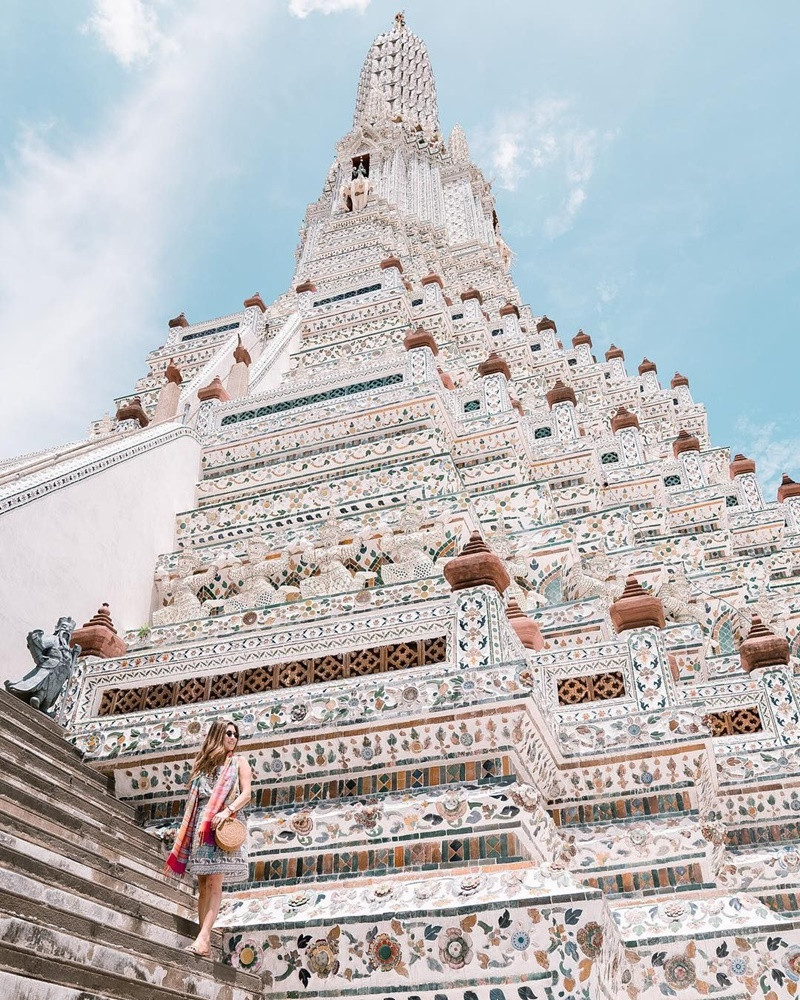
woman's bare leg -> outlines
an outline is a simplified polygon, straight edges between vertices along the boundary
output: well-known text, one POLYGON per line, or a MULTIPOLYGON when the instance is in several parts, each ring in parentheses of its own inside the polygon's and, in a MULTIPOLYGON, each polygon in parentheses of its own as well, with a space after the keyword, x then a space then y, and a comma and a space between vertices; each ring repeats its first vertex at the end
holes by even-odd
POLYGON ((205 911, 202 915, 200 929, 193 946, 196 951, 204 953, 210 951, 210 945, 212 929, 217 918, 221 902, 223 879, 223 874, 205 876, 205 911))

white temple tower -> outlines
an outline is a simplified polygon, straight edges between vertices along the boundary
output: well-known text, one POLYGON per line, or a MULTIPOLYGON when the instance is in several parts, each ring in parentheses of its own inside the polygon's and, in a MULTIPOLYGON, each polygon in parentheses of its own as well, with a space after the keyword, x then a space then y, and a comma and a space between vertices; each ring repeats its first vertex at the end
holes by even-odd
MULTIPOLYGON (((446 142, 440 133, 435 84, 426 48, 400 16, 371 46, 360 75, 352 130, 339 142, 320 197, 305 212, 292 287, 268 306, 256 293, 231 315, 194 323, 177 316, 133 392, 70 455, 29 459, 34 468, 0 484, 0 520, 60 496, 68 517, 76 490, 109 490, 108 477, 185 442, 195 455, 153 484, 172 498, 150 516, 166 542, 126 583, 150 620, 116 614, 128 648, 121 656, 83 658, 59 710, 70 738, 160 836, 174 826, 181 811, 188 765, 210 720, 225 714, 239 720, 255 776, 251 882, 228 897, 222 920, 231 962, 265 976, 265 997, 349 996, 433 1000, 794 996, 800 977, 800 660, 800 485, 786 478, 776 501, 763 497, 752 462, 710 442, 706 414, 681 374, 665 380, 648 358, 632 367, 614 344, 602 355, 583 331, 567 337, 517 290, 491 191, 458 125, 446 142)), ((108 596, 101 566, 94 566, 58 596, 62 606, 85 592, 87 610, 108 596)), ((97 537, 126 531, 123 505, 97 537)))

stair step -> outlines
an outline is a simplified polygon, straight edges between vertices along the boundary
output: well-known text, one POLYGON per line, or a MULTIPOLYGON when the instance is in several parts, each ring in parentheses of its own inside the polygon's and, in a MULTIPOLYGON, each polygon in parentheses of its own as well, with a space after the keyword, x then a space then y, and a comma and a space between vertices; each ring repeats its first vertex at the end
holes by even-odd
POLYGON ((82 755, 73 744, 66 739, 64 728, 59 725, 42 712, 33 709, 26 703, 0 688, 0 718, 9 719, 21 723, 29 733, 54 740, 63 740, 69 749, 70 754, 80 761, 82 755))
POLYGON ((225 984, 230 989, 239 985, 252 986, 249 976, 242 985, 240 971, 219 961, 203 960, 178 947, 172 947, 162 941, 145 938, 137 933, 102 924, 77 913, 65 913, 33 900, 4 897, 0 911, 0 942, 6 946, 33 951, 43 957, 57 958, 62 961, 79 963, 110 974, 117 974, 124 968, 129 976, 149 983, 192 992, 186 977, 193 979, 197 997, 215 997, 216 985, 225 984), (3 912, 5 906, 13 904, 13 911, 3 912))
POLYGON ((21 975, 0 971, 0 996, 5 1000, 116 1000, 107 993, 88 992, 82 989, 72 989, 59 985, 38 980, 33 980, 21 975))
MULTIPOLYGON (((0 942, 0 974, 16 973, 27 981, 37 981, 51 984, 66 993, 49 994, 60 1000, 72 990, 82 999, 100 997, 104 1000, 185 1000, 190 997, 200 1000, 260 1000, 262 993, 261 980, 254 976, 238 973, 235 986, 224 978, 225 971, 232 972, 230 967, 182 952, 176 953, 184 967, 166 968, 155 963, 140 965, 112 949, 96 946, 90 960, 85 962, 70 946, 70 938, 31 925, 28 929, 20 924, 10 929, 16 940, 11 944, 0 942)), ((28 994, 22 993, 16 1000, 28 1000, 28 994)), ((0 938, 7 929, 0 924, 0 938)))
POLYGON ((76 879, 82 884, 126 896, 135 903, 149 905, 153 898, 158 899, 158 905, 166 912, 190 916, 194 910, 193 898, 188 886, 184 888, 177 882, 164 880, 159 869, 144 870, 134 869, 103 858, 87 856, 85 851, 78 857, 60 851, 60 844, 43 845, 6 831, 0 844, 0 868, 13 868, 15 864, 34 877, 40 865, 50 870, 50 880, 59 880, 59 884, 67 884, 70 879, 76 879))
POLYGON ((31 857, 18 842, 11 848, 6 845, 0 846, 0 870, 4 887, 0 891, 0 901, 8 893, 44 902, 55 909, 92 914, 95 910, 107 913, 106 924, 124 924, 132 930, 144 923, 160 935, 170 935, 176 938, 174 945, 178 945, 177 937, 193 939, 196 933, 196 925, 189 907, 164 906, 164 901, 154 893, 133 894, 122 880, 108 878, 63 859, 57 867, 50 863, 51 858, 31 857))
POLYGON ((59 743, 28 734, 19 722, 3 718, 0 733, 0 743, 4 753, 12 754, 16 760, 23 753, 33 767, 57 765, 62 772, 66 771, 102 792, 113 792, 108 777, 97 772, 83 763, 79 758, 64 751, 70 745, 62 737, 59 743))

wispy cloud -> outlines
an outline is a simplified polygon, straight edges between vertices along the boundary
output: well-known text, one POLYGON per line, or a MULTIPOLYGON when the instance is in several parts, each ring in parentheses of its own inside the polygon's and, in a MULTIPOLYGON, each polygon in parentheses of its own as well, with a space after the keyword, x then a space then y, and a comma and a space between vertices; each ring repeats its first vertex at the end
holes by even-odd
POLYGON ((789 431, 775 422, 757 423, 747 417, 741 417, 737 420, 736 427, 739 437, 732 451, 742 453, 756 461, 757 473, 766 495, 767 499, 774 499, 783 473, 787 471, 794 479, 800 468, 800 435, 795 428, 789 431))
POLYGON ((487 162, 496 183, 507 190, 516 190, 528 175, 548 169, 555 175, 564 192, 559 207, 544 220, 544 230, 547 237, 554 238, 569 230, 587 197, 587 187, 592 177, 598 152, 614 135, 582 126, 568 100, 549 98, 536 100, 523 109, 499 114, 490 128, 477 134, 475 143, 479 158, 487 162))
POLYGON ((149 60, 169 39, 160 31, 156 9, 141 0, 94 0, 91 13, 82 30, 95 36, 124 67, 149 60))
POLYGON ((257 0, 234 0, 221 6, 216 0, 200 0, 186 15, 176 19, 163 44, 152 50, 149 70, 109 112, 106 124, 92 135, 72 136, 67 151, 56 149, 46 129, 27 127, 10 158, 8 180, 0 195, 0 336, 5 342, 4 379, 5 419, 0 430, 0 454, 12 454, 51 443, 59 433, 75 438, 84 434, 84 421, 76 422, 75 393, 98 396, 98 417, 127 386, 107 377, 129 342, 141 342, 142 330, 153 326, 154 311, 163 322, 162 308, 156 308, 168 254, 179 247, 181 226, 192 210, 186 191, 195 199, 228 161, 227 151, 207 142, 207 117, 213 114, 232 63, 252 45, 268 6, 257 0))
POLYGON ((328 15, 329 14, 353 10, 363 14, 371 0, 290 0, 289 7, 290 13, 300 18, 305 18, 310 14, 316 12, 328 15))

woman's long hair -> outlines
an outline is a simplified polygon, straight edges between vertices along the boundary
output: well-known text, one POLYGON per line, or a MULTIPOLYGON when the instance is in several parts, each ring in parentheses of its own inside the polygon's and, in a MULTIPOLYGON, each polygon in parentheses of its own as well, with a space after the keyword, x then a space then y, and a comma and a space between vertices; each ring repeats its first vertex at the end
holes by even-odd
POLYGON ((213 774, 217 768, 223 764, 228 756, 224 746, 225 731, 230 725, 235 731, 238 744, 239 736, 239 727, 235 722, 224 720, 216 720, 211 725, 199 752, 195 759, 191 773, 192 779, 201 774, 213 774))

